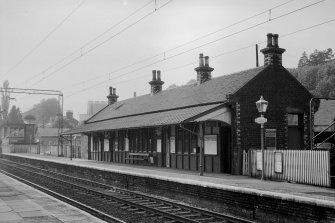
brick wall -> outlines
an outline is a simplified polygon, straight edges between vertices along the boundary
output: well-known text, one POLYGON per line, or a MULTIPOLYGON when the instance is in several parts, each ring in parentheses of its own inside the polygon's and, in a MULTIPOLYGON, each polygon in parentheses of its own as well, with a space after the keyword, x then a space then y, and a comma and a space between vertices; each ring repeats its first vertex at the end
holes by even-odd
POLYGON ((276 197, 272 197, 264 195, 260 196, 250 193, 245 193, 187 184, 150 178, 129 175, 82 167, 78 167, 70 165, 18 157, 12 156, 2 155, 7 159, 17 162, 30 164, 38 167, 92 180, 98 182, 131 190, 137 191, 181 201, 181 202, 215 211, 245 218, 258 222, 335 222, 335 213, 334 209, 312 205, 301 202, 297 202, 286 200, 276 197))
MULTIPOLYGON (((277 137, 277 149, 288 149, 288 142, 287 113, 303 113, 304 133, 304 144, 305 148, 309 148, 309 101, 312 96, 286 69, 280 66, 271 65, 266 67, 263 71, 234 94, 234 100, 238 105, 236 108, 236 119, 234 127, 236 142, 236 148, 234 148, 234 155, 237 149, 240 155, 243 150, 247 150, 250 148, 260 149, 260 125, 255 123, 254 119, 260 116, 256 106, 255 102, 259 100, 261 95, 269 102, 269 106, 265 115, 264 116, 269 120, 264 126, 265 129, 276 129, 277 137)), ((241 172, 241 165, 235 161, 234 168, 234 172, 241 172)), ((239 158, 234 156, 234 159, 239 158)))

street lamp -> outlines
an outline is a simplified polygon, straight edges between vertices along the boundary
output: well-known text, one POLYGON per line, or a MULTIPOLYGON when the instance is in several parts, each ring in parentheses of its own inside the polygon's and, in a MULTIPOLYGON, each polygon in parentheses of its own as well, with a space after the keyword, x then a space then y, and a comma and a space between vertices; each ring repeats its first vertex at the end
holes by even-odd
POLYGON ((263 115, 266 111, 268 106, 268 102, 262 98, 264 97, 262 96, 261 96, 259 101, 256 102, 256 104, 257 108, 260 113, 261 116, 255 119, 255 121, 256 123, 261 125, 261 144, 262 162, 262 171, 261 180, 264 180, 264 137, 264 123, 268 122, 267 121, 267 120, 263 115))

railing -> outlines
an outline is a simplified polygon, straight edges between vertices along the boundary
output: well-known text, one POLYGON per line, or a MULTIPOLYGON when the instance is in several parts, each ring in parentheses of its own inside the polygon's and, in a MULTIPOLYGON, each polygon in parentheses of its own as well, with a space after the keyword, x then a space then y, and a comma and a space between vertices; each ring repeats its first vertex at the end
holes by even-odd
MULTIPOLYGON (((330 187, 330 156, 329 151, 305 150, 264 150, 264 175, 266 179, 286 181, 314 185, 330 187)), ((254 177, 261 177, 261 151, 259 150, 250 149, 248 152, 244 151, 243 154, 243 175, 248 175, 254 177)))

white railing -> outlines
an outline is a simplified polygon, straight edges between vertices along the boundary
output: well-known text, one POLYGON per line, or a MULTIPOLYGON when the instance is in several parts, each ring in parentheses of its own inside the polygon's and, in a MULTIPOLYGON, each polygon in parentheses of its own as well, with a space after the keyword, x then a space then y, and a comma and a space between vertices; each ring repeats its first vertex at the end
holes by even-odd
MULTIPOLYGON (((286 181, 314 185, 330 187, 330 158, 329 151, 307 150, 264 150, 264 177, 267 179, 286 181)), ((248 175, 254 177, 261 177, 261 151, 259 150, 250 149, 248 152, 243 151, 243 175, 248 175)))

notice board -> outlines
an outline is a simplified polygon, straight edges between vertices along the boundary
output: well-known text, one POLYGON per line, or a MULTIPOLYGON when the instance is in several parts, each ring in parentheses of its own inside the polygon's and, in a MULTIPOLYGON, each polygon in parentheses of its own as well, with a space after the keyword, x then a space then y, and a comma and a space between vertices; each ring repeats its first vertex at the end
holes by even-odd
POLYGON ((205 135, 204 138, 204 154, 209 155, 217 155, 217 135, 205 135))
POLYGON ((276 129, 265 129, 265 147, 268 149, 276 149, 276 129))

